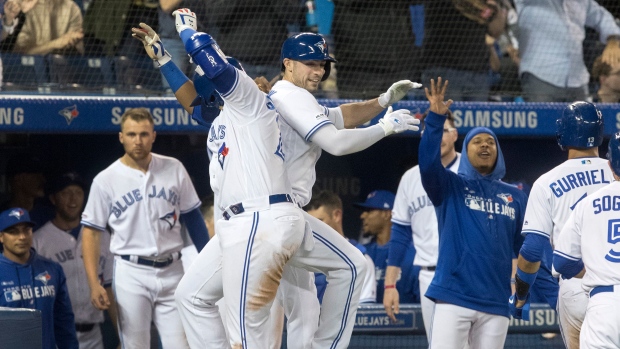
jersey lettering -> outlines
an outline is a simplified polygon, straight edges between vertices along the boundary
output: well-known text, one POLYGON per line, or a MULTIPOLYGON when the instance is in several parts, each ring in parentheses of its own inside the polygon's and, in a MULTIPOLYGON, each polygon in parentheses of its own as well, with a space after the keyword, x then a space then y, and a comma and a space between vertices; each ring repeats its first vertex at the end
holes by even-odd
POLYGON ((225 135, 226 127, 225 125, 218 125, 218 130, 216 131, 213 125, 212 125, 210 129, 210 136, 208 140, 208 142, 212 142, 216 140, 224 139, 225 135))
POLYGON ((470 195, 472 194, 466 194, 465 199, 465 204, 469 209, 494 214, 503 215, 508 217, 512 220, 514 220, 516 215, 515 209, 507 204, 503 204, 498 202, 495 202, 491 199, 470 195))
POLYGON ((30 285, 22 287, 21 289, 16 287, 5 289, 4 292, 5 300, 8 302, 14 302, 22 300, 27 300, 35 298, 50 297, 55 297, 55 285, 49 285, 35 286, 33 289, 30 285))
MULTIPOLYGON (((143 197, 139 189, 135 189, 123 195, 122 196, 122 200, 115 201, 111 208, 112 212, 116 218, 119 218, 123 212, 124 212, 131 206, 137 202, 142 201, 143 197)), ((168 201, 171 205, 175 206, 180 200, 179 195, 175 192, 162 187, 158 189, 155 185, 152 185, 148 193, 148 198, 152 198, 161 199, 168 201)))
POLYGON ((55 254, 56 259, 59 263, 63 263, 67 261, 68 260, 73 260, 76 258, 75 257, 72 250, 68 249, 55 254))
POLYGON ((428 195, 418 196, 415 200, 414 199, 411 203, 410 215, 416 213, 422 209, 428 206, 433 206, 433 205, 428 195))
POLYGON ((620 196, 614 196, 612 197, 608 195, 593 200, 594 214, 598 214, 605 211, 620 211, 620 196))
MULTIPOLYGON (((613 245, 620 242, 620 219, 611 219, 608 223, 608 242, 613 245)), ((620 253, 611 248, 606 255, 605 258, 607 260, 614 263, 620 263, 620 253)), ((616 198, 618 197, 613 197, 616 198)))
POLYGON ((558 198, 572 190, 583 186, 596 185, 604 183, 609 184, 610 180, 605 178, 605 172, 601 169, 594 169, 587 171, 582 171, 567 175, 550 184, 549 186, 554 195, 558 198))

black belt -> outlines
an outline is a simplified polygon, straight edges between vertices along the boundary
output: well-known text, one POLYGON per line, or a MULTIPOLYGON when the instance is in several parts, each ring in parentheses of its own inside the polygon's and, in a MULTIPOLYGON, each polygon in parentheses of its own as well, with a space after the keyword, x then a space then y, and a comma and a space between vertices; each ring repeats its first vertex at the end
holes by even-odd
POLYGON ((599 293, 606 292, 614 292, 614 287, 613 285, 610 285, 606 286, 598 286, 593 288, 590 292, 590 297, 592 297, 597 294, 599 293))
POLYGON ((96 324, 80 324, 76 323, 75 326, 75 330, 78 332, 90 332, 94 328, 96 324))
MULTIPOLYGON (((148 259, 141 257, 137 257, 136 263, 140 265, 150 266, 156 268, 163 268, 168 266, 174 262, 174 257, 172 254, 170 257, 165 260, 161 261, 154 260, 148 259)), ((120 257, 124 260, 131 262, 133 262, 131 259, 132 255, 121 255, 120 257)), ((182 258, 181 257, 181 252, 177 252, 178 254, 178 259, 182 258)))
MULTIPOLYGON (((293 203, 292 197, 288 194, 275 194, 269 196, 269 205, 273 204, 287 202, 293 203)), ((243 203, 237 203, 228 207, 228 211, 229 209, 233 215, 237 215, 245 212, 245 208, 243 207, 243 203)), ((227 212, 223 212, 223 218, 228 221, 232 216, 227 212)))
POLYGON ((420 266, 421 270, 428 271, 436 271, 436 266, 420 266))

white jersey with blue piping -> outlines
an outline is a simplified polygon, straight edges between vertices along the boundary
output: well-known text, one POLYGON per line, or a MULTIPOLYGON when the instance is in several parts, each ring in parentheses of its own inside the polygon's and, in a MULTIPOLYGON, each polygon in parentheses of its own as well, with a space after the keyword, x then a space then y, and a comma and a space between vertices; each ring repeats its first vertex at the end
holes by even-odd
POLYGON ((207 146, 211 159, 209 167, 210 183, 215 195, 215 205, 221 212, 227 207, 249 199, 263 197, 275 194, 291 194, 291 188, 285 170, 285 158, 288 154, 283 150, 278 123, 278 115, 266 94, 260 91, 253 80, 243 72, 236 70, 237 81, 231 91, 221 96, 225 102, 223 110, 213 122, 209 131, 207 146))
POLYGON ((615 181, 595 192, 590 194, 575 207, 565 224, 556 243, 554 254, 572 261, 582 260, 587 271, 582 280, 582 286, 586 292, 597 286, 620 285, 620 249, 617 245, 620 240, 620 188, 620 182, 615 181))
POLYGON ((521 234, 538 234, 549 238, 553 246, 570 214, 578 203, 592 193, 609 184, 613 179, 607 160, 596 157, 585 157, 568 160, 539 177, 534 184, 530 193, 521 234))
POLYGON ((82 216, 81 224, 103 231, 108 225, 112 233, 110 250, 113 254, 122 255, 155 256, 165 255, 182 250, 184 245, 179 220, 180 214, 186 213, 199 207, 201 203, 185 167, 176 159, 151 152, 152 157, 147 173, 126 166, 119 159, 97 175, 93 181, 86 206, 82 216))
POLYGON ((283 142, 285 146, 287 172, 292 186, 296 202, 303 207, 310 201, 313 186, 316 179, 316 173, 315 166, 323 149, 318 145, 311 142, 312 137, 321 127, 332 124, 339 129, 345 128, 340 108, 327 108, 318 104, 314 96, 306 90, 297 86, 290 82, 282 80, 276 83, 269 94, 270 98, 283 120, 280 121, 283 142))

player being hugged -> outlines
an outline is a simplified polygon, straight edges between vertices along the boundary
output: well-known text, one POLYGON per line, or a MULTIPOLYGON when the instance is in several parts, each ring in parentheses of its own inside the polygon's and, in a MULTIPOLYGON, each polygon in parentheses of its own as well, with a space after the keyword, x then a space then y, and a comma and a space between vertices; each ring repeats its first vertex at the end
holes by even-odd
POLYGON ((579 338, 579 347, 583 349, 592 348, 620 348, 620 331, 618 327, 620 320, 620 267, 620 254, 616 245, 618 241, 618 225, 620 221, 620 195, 620 133, 615 133, 609 142, 608 153, 609 163, 614 181, 589 195, 577 204, 564 225, 555 244, 555 250, 553 256, 553 265, 565 280, 582 279, 580 283, 589 299, 579 338))

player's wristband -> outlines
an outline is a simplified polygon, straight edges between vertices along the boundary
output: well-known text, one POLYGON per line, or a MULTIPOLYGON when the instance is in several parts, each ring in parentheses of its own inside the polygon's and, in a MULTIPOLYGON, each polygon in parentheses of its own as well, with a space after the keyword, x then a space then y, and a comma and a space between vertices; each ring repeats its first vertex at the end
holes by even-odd
POLYGON ((384 289, 394 289, 396 288, 395 284, 391 284, 393 285, 386 285, 385 284, 384 289))
POLYGON ((161 66, 160 69, 161 72, 170 86, 171 89, 175 94, 179 88, 187 82, 189 81, 189 78, 184 74, 180 70, 173 61, 169 61, 169 62, 161 66))

